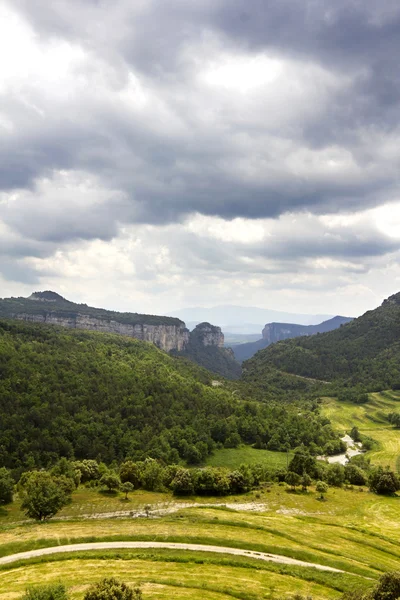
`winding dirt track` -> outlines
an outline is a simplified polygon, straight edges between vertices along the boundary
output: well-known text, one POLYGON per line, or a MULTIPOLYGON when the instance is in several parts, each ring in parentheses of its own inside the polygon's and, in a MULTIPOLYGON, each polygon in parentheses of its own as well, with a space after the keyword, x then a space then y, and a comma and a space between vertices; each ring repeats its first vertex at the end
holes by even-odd
POLYGON ((291 558, 284 556, 241 549, 208 545, 179 543, 160 542, 120 541, 118 542, 107 542, 87 543, 58 546, 34 550, 11 555, 0 558, 0 565, 8 564, 23 560, 61 553, 88 551, 94 550, 125 549, 171 549, 195 551, 208 552, 241 556, 282 564, 305 567, 311 567, 319 570, 340 573, 344 573, 345 571, 331 567, 307 562, 291 558))

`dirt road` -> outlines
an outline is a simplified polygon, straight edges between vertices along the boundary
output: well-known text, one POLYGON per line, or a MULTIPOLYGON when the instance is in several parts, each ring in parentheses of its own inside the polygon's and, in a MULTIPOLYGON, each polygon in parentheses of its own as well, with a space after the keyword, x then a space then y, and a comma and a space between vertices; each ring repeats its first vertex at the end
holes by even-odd
POLYGON ((319 570, 339 573, 343 573, 344 571, 327 566, 307 562, 291 558, 284 556, 241 549, 226 547, 196 544, 177 543, 161 542, 119 541, 117 542, 103 542, 76 544, 52 547, 34 550, 11 555, 0 558, 0 565, 10 564, 22 560, 61 553, 90 551, 95 550, 140 549, 170 549, 209 552, 239 556, 288 565, 307 567, 311 567, 319 570))

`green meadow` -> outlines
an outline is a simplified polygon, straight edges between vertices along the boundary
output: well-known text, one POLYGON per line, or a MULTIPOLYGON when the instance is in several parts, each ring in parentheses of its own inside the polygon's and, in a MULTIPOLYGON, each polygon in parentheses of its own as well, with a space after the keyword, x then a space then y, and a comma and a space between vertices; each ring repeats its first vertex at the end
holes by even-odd
POLYGON ((400 392, 386 391, 382 392, 369 394, 369 402, 359 405, 348 402, 342 402, 332 398, 323 398, 322 413, 329 418, 333 426, 342 433, 349 433, 353 426, 357 426, 361 434, 367 435, 373 439, 376 443, 374 448, 365 455, 370 458, 372 463, 384 466, 389 465, 392 469, 400 471, 400 429, 394 429, 387 419, 387 413, 400 411, 400 392))

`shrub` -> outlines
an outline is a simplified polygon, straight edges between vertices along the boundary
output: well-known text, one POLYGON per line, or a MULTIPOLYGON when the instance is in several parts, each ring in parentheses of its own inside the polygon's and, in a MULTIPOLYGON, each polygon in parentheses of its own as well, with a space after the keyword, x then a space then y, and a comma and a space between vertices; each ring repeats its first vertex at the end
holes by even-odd
POLYGON ((62 583, 52 584, 47 585, 28 587, 21 600, 67 600, 68 596, 65 587, 62 583))
POLYGON ((106 578, 101 581, 90 588, 86 593, 83 600, 141 600, 142 596, 142 592, 138 587, 134 589, 114 578, 106 578))

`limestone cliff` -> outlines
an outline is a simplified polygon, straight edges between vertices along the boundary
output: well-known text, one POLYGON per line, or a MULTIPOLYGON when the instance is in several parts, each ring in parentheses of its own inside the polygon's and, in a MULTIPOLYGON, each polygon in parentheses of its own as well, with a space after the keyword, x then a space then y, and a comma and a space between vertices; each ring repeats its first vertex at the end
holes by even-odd
POLYGON ((0 300, 0 317, 17 319, 25 321, 55 325, 75 329, 91 330, 106 333, 120 334, 153 343, 163 350, 168 352, 172 350, 181 351, 186 347, 189 341, 189 331, 186 327, 184 322, 176 318, 132 313, 121 313, 90 307, 85 304, 75 304, 53 292, 47 291, 45 292, 36 292, 28 298, 15 298, 0 300))
POLYGON ((204 322, 197 325, 194 330, 190 334, 190 342, 193 343, 200 342, 204 346, 215 346, 220 348, 224 348, 224 335, 220 327, 214 326, 207 322, 204 322))
POLYGON ((41 315, 36 314, 20 313, 14 316, 16 319, 25 321, 42 323, 77 329, 89 330, 128 336, 144 341, 153 343, 166 352, 173 350, 183 350, 188 342, 189 338, 189 332, 185 327, 183 322, 182 326, 163 324, 155 325, 143 323, 132 324, 122 323, 112 319, 108 320, 100 319, 87 315, 78 313, 70 316, 62 316, 52 312, 46 312, 41 315))

